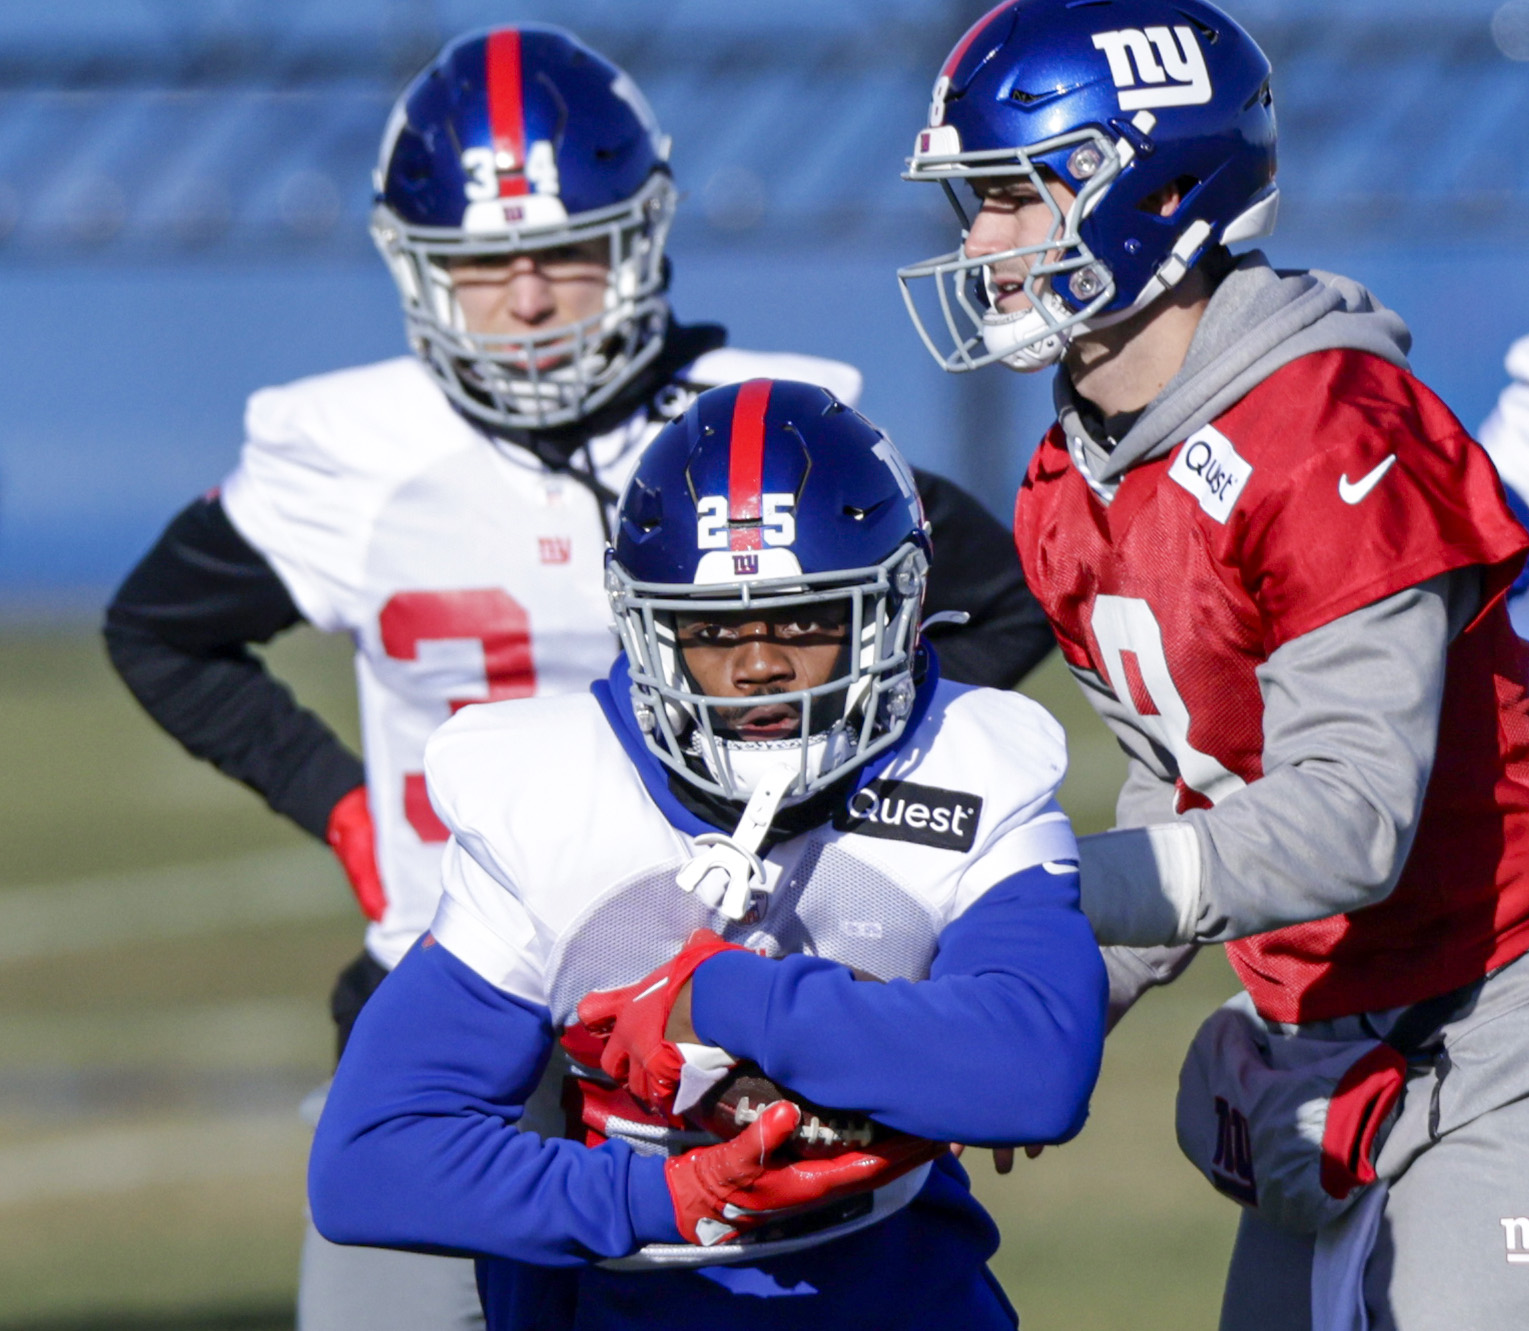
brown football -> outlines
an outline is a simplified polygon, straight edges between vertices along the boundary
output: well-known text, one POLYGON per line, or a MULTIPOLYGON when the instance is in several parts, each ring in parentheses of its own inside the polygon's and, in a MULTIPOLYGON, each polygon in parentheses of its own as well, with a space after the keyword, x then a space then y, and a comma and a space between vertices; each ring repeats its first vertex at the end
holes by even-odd
POLYGON ((698 1126, 724 1139, 732 1139, 749 1126, 767 1106, 785 1098, 793 1101, 802 1109, 802 1116, 789 1150, 800 1158, 831 1156, 847 1149, 864 1149, 875 1141, 881 1129, 867 1116, 851 1111, 832 1110, 816 1105, 766 1077, 756 1063, 746 1061, 736 1065, 686 1116, 698 1126))

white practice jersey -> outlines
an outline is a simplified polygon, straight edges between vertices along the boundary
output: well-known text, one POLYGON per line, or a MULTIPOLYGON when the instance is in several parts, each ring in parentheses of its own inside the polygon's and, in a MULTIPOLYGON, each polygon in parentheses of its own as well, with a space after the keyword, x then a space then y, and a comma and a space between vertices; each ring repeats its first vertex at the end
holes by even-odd
MULTIPOLYGON (((387 911, 367 932, 367 951, 391 968, 429 923, 435 910, 446 831, 430 807, 423 775, 424 742, 453 712, 474 702, 581 692, 608 669, 617 649, 603 587, 604 526, 598 500, 584 485, 546 468, 523 449, 491 439, 458 414, 415 358, 405 357, 256 392, 249 402, 241 461, 222 487, 222 503, 236 530, 269 561, 306 619, 322 630, 349 633, 355 644, 365 765, 387 911)), ((819 382, 853 404, 861 378, 851 366, 810 357, 723 349, 702 355, 681 377, 689 390, 766 376, 819 382)), ((647 443, 661 427, 645 411, 588 444, 589 461, 600 484, 619 494, 647 443)), ((675 415, 689 403, 688 390, 664 405, 675 415)), ((529 749, 521 759, 539 766, 543 755, 529 749)))
MULTIPOLYGON (((696 852, 695 839, 672 822, 649 791, 594 695, 480 707, 452 721, 431 740, 425 757, 431 797, 452 834, 443 865, 444 892, 431 929, 436 941, 499 990, 549 1009, 555 1028, 575 1021, 577 1004, 588 992, 633 983, 676 954, 693 930, 704 927, 767 956, 802 953, 827 957, 885 980, 927 978, 941 931, 997 883, 1037 864, 1077 860, 1074 836, 1054 797, 1067 767, 1063 731, 1039 705, 1017 694, 940 682, 924 717, 893 758, 831 821, 775 846, 764 859, 769 893, 759 918, 734 924, 676 885, 675 874, 696 852)), ((555 1053, 522 1125, 544 1135, 567 1135, 560 1103, 567 1056, 555 1053)), ((664 1133, 645 1126, 630 1139, 639 1151, 680 1151, 694 1145, 691 1132, 664 1133)), ((720 1251, 656 1245, 625 1264, 718 1260, 720 1251)), ((863 1224, 912 1199, 923 1173, 887 1189, 863 1224)), ((819 1230, 812 1243, 847 1231, 819 1230)))

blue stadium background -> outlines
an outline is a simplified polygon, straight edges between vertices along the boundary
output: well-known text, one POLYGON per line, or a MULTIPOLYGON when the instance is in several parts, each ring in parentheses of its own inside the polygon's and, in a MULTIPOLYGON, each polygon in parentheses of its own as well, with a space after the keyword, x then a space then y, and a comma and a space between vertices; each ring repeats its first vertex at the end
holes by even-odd
MULTIPOLYGON (((405 348, 392 289, 364 234, 374 147, 392 94, 442 39, 466 27, 511 19, 556 21, 577 31, 633 72, 676 141, 675 172, 687 196, 673 242, 678 313, 728 323, 738 345, 805 350, 854 360, 867 374, 866 408, 916 460, 956 475, 1002 512, 1047 415, 1046 385, 994 371, 960 379, 942 376, 919 345, 902 311, 893 268, 950 247, 952 236, 939 194, 897 178, 941 55, 984 5, 963 0, 528 0, 520 5, 438 0, 67 0, 0 9, 0 611, 13 620, 86 609, 125 571, 173 510, 220 479, 236 455, 243 398, 258 385, 395 354, 405 348)), ((1472 427, 1501 387, 1503 353, 1529 316, 1529 0, 1231 0, 1230 7, 1275 58, 1285 201, 1275 261, 1340 269, 1368 283, 1414 327, 1416 367, 1472 427)))

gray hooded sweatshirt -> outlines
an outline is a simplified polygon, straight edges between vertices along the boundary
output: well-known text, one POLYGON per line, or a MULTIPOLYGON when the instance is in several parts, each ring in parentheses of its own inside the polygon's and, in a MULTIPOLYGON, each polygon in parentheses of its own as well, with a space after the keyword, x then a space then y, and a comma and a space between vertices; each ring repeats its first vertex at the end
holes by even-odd
MULTIPOLYGON (((1400 875, 1415 833, 1434 756, 1448 645, 1479 607, 1480 570, 1467 569, 1435 578, 1362 608, 1280 646, 1257 672, 1264 706, 1264 776, 1210 808, 1175 816, 1174 760, 1145 737, 1097 673, 1076 670, 1084 691, 1131 758, 1117 807, 1117 830, 1080 840, 1083 904, 1101 943, 1131 946, 1106 948, 1114 1020, 1145 988, 1177 975, 1199 943, 1225 941, 1374 904, 1387 896, 1400 875)), ((1277 273, 1259 252, 1244 256, 1216 288, 1179 372, 1113 447, 1090 434, 1065 370, 1056 377, 1056 405, 1074 465, 1105 504, 1131 466, 1163 456, 1281 367, 1311 352, 1342 348, 1364 350, 1406 369, 1410 336, 1403 321, 1352 280, 1320 272, 1277 273)))

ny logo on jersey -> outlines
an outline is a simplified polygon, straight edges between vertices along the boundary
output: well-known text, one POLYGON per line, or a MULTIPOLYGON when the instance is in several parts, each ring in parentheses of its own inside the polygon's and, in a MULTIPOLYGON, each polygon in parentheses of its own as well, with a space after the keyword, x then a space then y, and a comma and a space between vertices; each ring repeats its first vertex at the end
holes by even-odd
POLYGON ((1218 1125, 1217 1147, 1212 1163, 1212 1181, 1218 1190, 1247 1205, 1256 1207, 1258 1203, 1257 1189, 1253 1165, 1250 1129, 1245 1115, 1219 1095, 1214 1102, 1218 1125))
POLYGON ((1161 26, 1093 34, 1093 46, 1106 54, 1122 111, 1204 104, 1212 99, 1212 87, 1204 56, 1193 28, 1182 24, 1171 29, 1161 26))
POLYGON ((567 537, 538 537, 538 546, 541 564, 568 564, 571 559, 571 539, 567 537))
POLYGON ((1529 1264, 1529 1217, 1506 1217, 1499 1220, 1504 1230, 1507 1249, 1506 1259, 1509 1263, 1520 1264, 1529 1264))

